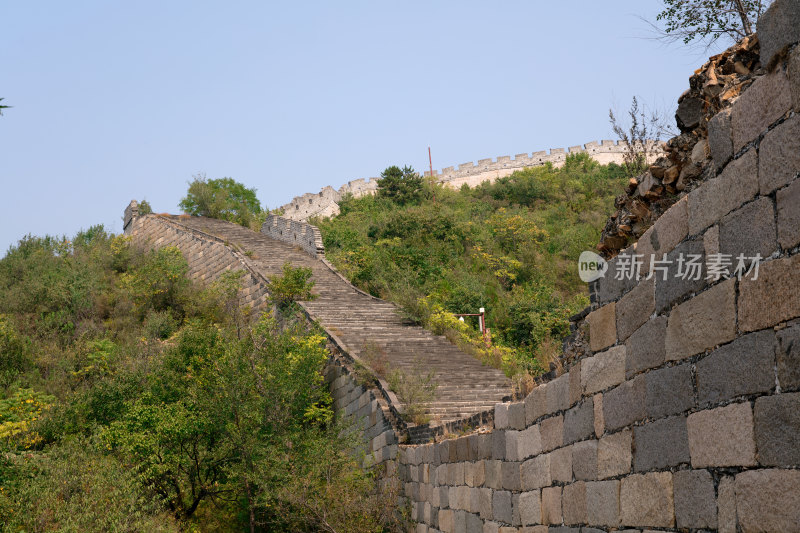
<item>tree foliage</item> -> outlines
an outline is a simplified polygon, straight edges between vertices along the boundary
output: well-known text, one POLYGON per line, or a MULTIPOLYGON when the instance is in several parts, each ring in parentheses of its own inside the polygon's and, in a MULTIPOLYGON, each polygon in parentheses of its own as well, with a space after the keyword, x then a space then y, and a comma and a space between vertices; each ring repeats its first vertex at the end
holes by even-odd
POLYGON ((399 303, 409 316, 511 374, 548 368, 549 360, 545 349, 568 331, 568 317, 588 303, 585 285, 579 280, 575 268, 579 253, 596 245, 602 223, 612 211, 614 197, 624 188, 625 170, 617 165, 602 166, 585 155, 570 155, 560 170, 549 165, 522 170, 496 181, 457 191, 433 184, 424 184, 418 201, 400 204, 382 195, 343 200, 338 217, 315 221, 322 233, 327 257, 356 285, 374 295, 399 303), (451 313, 475 313, 484 306, 495 343, 488 351, 474 321, 471 325, 458 322, 451 313))
POLYGON ((421 198, 423 187, 423 182, 422 177, 409 166, 405 166, 401 169, 396 166, 390 166, 381 173, 381 177, 378 181, 378 195, 383 198, 387 198, 400 205, 416 202, 421 198))
POLYGON ((664 8, 655 18, 663 25, 664 35, 670 39, 681 40, 686 44, 696 40, 705 41, 710 44, 722 37, 728 38, 732 41, 736 41, 755 32, 757 20, 771 2, 767 0, 663 0, 664 8))
MULTIPOLYGON (((0 104, 0 115, 1 117, 3 113, 2 110, 5 109, 10 108, 10 106, 0 104)), ((5 98, 0 98, 0 102, 2 102, 4 99, 5 98)))
POLYGON ((361 468, 360 457, 351 452, 359 443, 346 436, 350 430, 334 419, 323 370, 328 357, 323 336, 303 321, 286 318, 280 323, 267 314, 254 324, 241 322, 232 308, 241 278, 234 272, 208 286, 199 286, 186 279, 187 263, 175 247, 143 252, 131 247, 128 238, 109 235, 99 225, 71 238, 26 237, 0 261, 0 522, 4 531, 369 531, 395 531, 392 499, 376 491, 373 474, 361 468))
POLYGON ((255 188, 249 188, 231 178, 208 179, 203 175, 197 175, 189 184, 187 195, 180 201, 179 206, 186 214, 215 218, 237 223, 246 227, 258 222, 264 213, 257 197, 255 188))

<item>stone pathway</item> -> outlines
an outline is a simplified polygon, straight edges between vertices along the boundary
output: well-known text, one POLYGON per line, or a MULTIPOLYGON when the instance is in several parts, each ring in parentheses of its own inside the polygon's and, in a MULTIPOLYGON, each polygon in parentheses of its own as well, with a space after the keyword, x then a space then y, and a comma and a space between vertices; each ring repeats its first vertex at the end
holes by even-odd
POLYGON ((316 299, 303 303, 321 325, 344 342, 347 351, 365 360, 369 359, 368 351, 387 361, 389 368, 411 373, 421 368, 423 372, 434 371, 437 387, 434 401, 426 406, 433 425, 461 419, 492 408, 511 393, 511 382, 501 371, 484 365, 473 357, 461 351, 442 336, 437 336, 422 328, 405 323, 393 304, 362 294, 328 267, 325 263, 290 245, 231 223, 202 217, 171 217, 171 221, 218 237, 252 254, 250 258, 255 267, 265 276, 280 274, 283 263, 312 268, 316 299))

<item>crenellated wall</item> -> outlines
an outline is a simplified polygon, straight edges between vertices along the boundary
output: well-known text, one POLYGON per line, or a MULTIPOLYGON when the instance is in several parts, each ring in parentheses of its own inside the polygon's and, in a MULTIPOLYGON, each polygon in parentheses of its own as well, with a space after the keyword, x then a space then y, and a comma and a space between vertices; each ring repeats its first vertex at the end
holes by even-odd
POLYGON ((269 215, 265 221, 261 228, 261 233, 267 235, 272 238, 278 240, 294 245, 300 246, 313 257, 318 258, 324 258, 324 247, 321 234, 317 227, 306 223, 274 215, 269 215))
MULTIPOLYGON (((557 167, 562 166, 568 155, 585 152, 601 164, 622 163, 624 155, 628 149, 627 143, 603 140, 590 142, 583 146, 574 146, 567 149, 553 148, 550 152, 542 151, 515 155, 513 159, 509 156, 501 156, 494 159, 482 159, 477 162, 462 163, 457 167, 445 167, 441 171, 435 170, 433 176, 439 182, 449 187, 458 188, 465 184, 473 188, 485 181, 491 182, 499 178, 507 176, 519 169, 543 165, 550 163, 557 167)), ((358 197, 377 192, 377 178, 373 177, 366 179, 359 179, 348 182, 337 190, 327 185, 318 194, 309 193, 296 197, 289 203, 281 207, 284 217, 294 220, 304 221, 316 217, 325 217, 334 216, 339 213, 338 201, 346 194, 358 197)), ((650 142, 649 149, 655 153, 655 144, 650 142)), ((431 176, 430 172, 426 171, 424 176, 431 176)))
POLYGON ((686 192, 632 246, 610 261, 605 277, 591 284, 593 307, 577 328, 577 336, 588 337, 588 346, 567 359, 563 374, 536 388, 522 401, 497 405, 491 431, 418 446, 400 446, 399 472, 419 532, 587 532, 628 530, 752 532, 759 531, 800 531, 800 45, 800 24, 787 24, 785 19, 799 21, 800 1, 777 0, 759 23, 759 39, 773 51, 760 62, 775 66, 768 72, 762 72, 731 106, 708 124, 711 176, 686 192), (734 270, 739 253, 748 259, 759 254, 758 275, 715 277, 713 266, 728 257, 734 270), (646 256, 644 272, 648 271, 651 253, 659 261, 653 278, 616 279, 620 268, 636 254, 646 256), (686 260, 694 255, 702 267, 699 277, 686 276, 686 260))
MULTIPOLYGON (((188 228, 175 222, 172 217, 152 214, 139 216, 136 202, 132 201, 125 211, 125 234, 131 237, 136 245, 157 248, 168 246, 176 246, 186 259, 189 267, 189 276, 192 280, 209 283, 217 279, 226 271, 244 270, 245 274, 242 279, 242 288, 239 294, 239 303, 241 307, 250 307, 253 313, 259 313, 268 309, 265 298, 268 290, 262 278, 249 263, 248 259, 243 254, 227 245, 217 238, 199 231, 188 228)), ((176 221, 181 217, 174 217, 176 221)))

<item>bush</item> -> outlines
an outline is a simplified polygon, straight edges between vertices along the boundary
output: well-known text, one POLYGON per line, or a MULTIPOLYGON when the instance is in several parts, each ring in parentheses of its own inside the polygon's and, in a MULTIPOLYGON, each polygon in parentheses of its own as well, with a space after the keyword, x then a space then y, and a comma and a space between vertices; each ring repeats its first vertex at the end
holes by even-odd
POLYGON ((293 267, 290 262, 285 262, 282 268, 283 275, 277 275, 269 276, 269 300, 271 304, 281 308, 285 308, 296 301, 312 299, 316 297, 311 292, 315 283, 311 281, 312 271, 310 268, 302 267, 293 267))
POLYGON ((1 467, 12 475, 7 484, 16 489, 0 493, 0 522, 5 524, 5 531, 79 531, 91 532, 124 531, 179 532, 179 526, 165 511, 158 499, 140 486, 132 469, 106 454, 92 440, 74 440, 27 459, 17 457, 1 467))

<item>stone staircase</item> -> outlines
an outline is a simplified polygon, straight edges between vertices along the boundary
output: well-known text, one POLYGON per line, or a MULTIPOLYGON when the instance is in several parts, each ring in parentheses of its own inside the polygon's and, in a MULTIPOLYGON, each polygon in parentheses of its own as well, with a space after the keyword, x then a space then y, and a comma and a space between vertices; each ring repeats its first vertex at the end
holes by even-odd
POLYGON ((434 401, 425 407, 431 418, 431 426, 460 420, 492 408, 511 394, 511 382, 501 371, 484 365, 473 357, 461 351, 442 336, 437 336, 422 328, 408 324, 398 313, 395 305, 360 292, 322 261, 314 258, 299 248, 231 223, 202 217, 170 217, 171 222, 213 235, 239 248, 248 255, 255 268, 264 276, 279 274, 285 262, 312 269, 316 299, 303 303, 312 316, 325 328, 342 342, 349 353, 365 361, 376 355, 388 363, 387 367, 412 373, 421 370, 426 373, 434 370, 437 387, 434 401))

